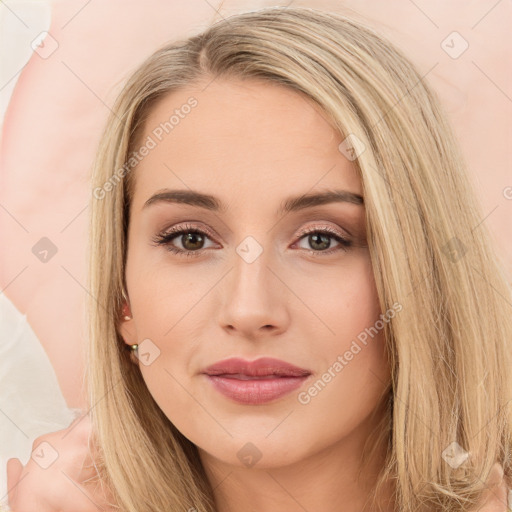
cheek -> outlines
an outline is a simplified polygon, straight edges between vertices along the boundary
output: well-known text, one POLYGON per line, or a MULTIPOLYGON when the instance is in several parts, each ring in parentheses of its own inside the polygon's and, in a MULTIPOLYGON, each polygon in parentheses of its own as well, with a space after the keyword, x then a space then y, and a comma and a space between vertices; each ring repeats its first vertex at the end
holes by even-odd
POLYGON ((319 446, 334 441, 341 435, 347 434, 367 418, 379 403, 390 382, 390 367, 387 355, 384 327, 387 323, 382 321, 377 292, 369 262, 361 262, 360 267, 354 267, 352 272, 340 273, 324 294, 318 297, 317 307, 322 319, 329 328, 324 335, 315 337, 315 357, 319 360, 318 373, 298 397, 299 409, 297 417, 301 416, 311 423, 310 428, 322 430, 324 438, 318 442, 319 446))
MULTIPOLYGON (((205 293, 207 282, 202 287, 201 282, 190 283, 189 275, 174 271, 171 275, 172 266, 150 260, 160 250, 153 249, 151 255, 135 248, 127 254, 126 277, 137 340, 139 344, 138 359, 133 358, 140 369, 148 389, 159 406, 170 418, 186 413, 186 400, 182 385, 187 386, 189 362, 196 348, 197 334, 189 328, 198 324, 193 321, 195 312, 193 307, 205 293)), ((162 254, 157 255, 162 259, 162 254)))
POLYGON ((131 300, 132 310, 137 321, 138 336, 160 339, 165 339, 173 336, 175 327, 180 330, 189 323, 194 316, 196 306, 204 297, 207 293, 215 276, 204 265, 199 273, 196 266, 188 262, 179 260, 170 254, 162 247, 144 247, 144 243, 141 239, 128 255, 126 270, 126 278, 131 300))
POLYGON ((341 400, 355 412, 363 403, 375 405, 375 401, 389 380, 390 369, 387 356, 384 329, 386 323, 382 319, 382 315, 369 257, 351 261, 350 268, 341 266, 335 270, 329 280, 327 275, 324 280, 315 280, 317 285, 315 293, 310 294, 310 303, 321 321, 321 331, 316 330, 316 335, 311 329, 313 322, 303 321, 303 332, 308 332, 315 340, 315 350, 318 358, 321 362, 318 369, 320 381, 304 400, 315 398, 318 408, 328 407, 328 402, 341 400))
POLYGON ((311 313, 303 316, 297 315, 297 319, 301 324, 301 328, 307 332, 317 328, 317 336, 332 344, 340 344, 335 340, 347 340, 357 335, 366 328, 374 324, 379 317, 380 308, 369 256, 362 252, 355 255, 349 256, 338 265, 334 265, 322 269, 313 276, 303 273, 296 276, 294 290, 304 301, 311 313))

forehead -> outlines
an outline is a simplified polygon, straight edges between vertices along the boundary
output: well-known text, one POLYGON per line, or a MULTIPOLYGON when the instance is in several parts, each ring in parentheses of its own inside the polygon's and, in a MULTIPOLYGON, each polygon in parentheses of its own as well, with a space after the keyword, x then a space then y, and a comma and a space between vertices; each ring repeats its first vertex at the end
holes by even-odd
POLYGON ((204 191, 243 204, 249 199, 270 200, 323 188, 340 188, 361 194, 361 185, 355 167, 337 148, 343 139, 331 125, 318 105, 304 95, 278 84, 256 80, 229 80, 219 79, 172 92, 163 98, 154 106, 146 119, 140 143, 153 146, 134 169, 136 180, 133 208, 140 211, 145 200, 159 188, 188 188, 204 191))

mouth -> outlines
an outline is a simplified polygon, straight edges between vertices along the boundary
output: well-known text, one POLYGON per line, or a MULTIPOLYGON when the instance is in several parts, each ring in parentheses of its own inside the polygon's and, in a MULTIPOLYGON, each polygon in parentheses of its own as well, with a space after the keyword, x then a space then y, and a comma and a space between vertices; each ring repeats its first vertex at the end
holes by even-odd
POLYGON ((266 357, 251 361, 236 357, 220 361, 204 369, 202 373, 212 376, 236 376, 259 377, 301 377, 312 374, 309 370, 297 366, 282 360, 266 357))
POLYGON ((252 362, 237 358, 232 358, 217 363, 207 368, 202 372, 213 386, 214 389, 226 397, 241 404, 253 405, 262 404, 277 400, 301 386, 312 373, 308 370, 296 366, 286 362, 271 358, 262 358, 252 362))
POLYGON ((238 373, 239 374, 207 374, 213 377, 220 377, 228 379, 247 380, 266 380, 280 378, 295 377, 290 375, 278 375, 272 374, 257 376, 238 373))

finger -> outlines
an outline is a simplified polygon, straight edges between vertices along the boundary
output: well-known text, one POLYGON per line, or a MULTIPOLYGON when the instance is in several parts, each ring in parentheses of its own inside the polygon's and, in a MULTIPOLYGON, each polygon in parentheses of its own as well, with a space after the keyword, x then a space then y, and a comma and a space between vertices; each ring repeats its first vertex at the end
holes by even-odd
POLYGON ((485 501, 483 507, 476 509, 480 512, 508 512, 507 503, 507 487, 504 481, 499 487, 488 493, 485 501))
POLYGON ((80 469, 79 473, 75 475, 75 479, 81 484, 84 484, 99 477, 99 471, 97 467, 97 454, 93 451, 87 450, 87 452, 83 454, 81 458, 80 469))
POLYGON ((489 483, 492 483, 492 485, 498 486, 502 483, 504 476, 504 471, 502 465, 498 462, 497 462, 493 465, 489 479, 489 483))
POLYGON ((504 473, 503 468, 500 463, 495 463, 490 472, 486 483, 488 487, 483 494, 480 507, 476 509, 479 512, 507 512, 507 487, 504 478, 504 473))
POLYGON ((16 458, 12 458, 7 461, 7 479, 8 497, 8 501, 9 505, 14 505, 14 502, 17 491, 17 485, 19 481, 23 468, 23 466, 20 460, 16 458))
POLYGON ((75 512, 97 512, 100 510, 107 510, 107 495, 102 491, 101 487, 97 486, 86 488, 67 475, 63 471, 62 476, 66 481, 55 487, 50 492, 47 498, 48 503, 52 505, 52 510, 67 510, 75 512))
POLYGON ((82 485, 68 474, 66 470, 61 470, 51 475, 37 475, 30 469, 33 479, 27 486, 22 487, 14 503, 8 503, 16 511, 21 510, 25 512, 52 512, 61 511, 84 512, 95 512, 112 510, 107 506, 112 499, 98 483, 89 483, 87 487, 82 485))

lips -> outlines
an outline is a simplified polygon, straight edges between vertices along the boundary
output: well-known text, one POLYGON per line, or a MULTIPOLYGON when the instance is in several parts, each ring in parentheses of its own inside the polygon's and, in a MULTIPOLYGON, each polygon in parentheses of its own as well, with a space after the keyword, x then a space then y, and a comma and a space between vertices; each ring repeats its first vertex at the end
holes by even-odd
POLYGON ((246 380, 252 378, 300 377, 303 377, 312 374, 307 370, 277 359, 271 358, 261 358, 252 362, 244 360, 240 358, 231 358, 216 363, 205 369, 202 373, 212 376, 223 376, 229 378, 237 378, 242 380, 246 380))
POLYGON ((271 358, 262 358, 252 362, 237 358, 232 358, 211 365, 202 372, 216 391, 233 401, 247 405, 259 405, 274 401, 288 394, 302 385, 312 373, 308 370, 304 369, 283 361, 271 358))

